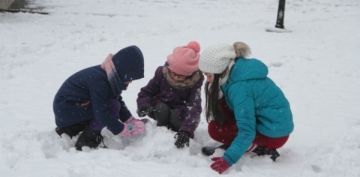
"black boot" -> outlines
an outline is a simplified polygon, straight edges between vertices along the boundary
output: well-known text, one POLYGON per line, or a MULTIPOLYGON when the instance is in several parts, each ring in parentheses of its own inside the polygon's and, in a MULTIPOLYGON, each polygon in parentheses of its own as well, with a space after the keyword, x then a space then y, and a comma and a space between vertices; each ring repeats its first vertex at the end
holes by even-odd
POLYGON ((259 146, 255 148, 252 152, 256 153, 258 156, 269 155, 270 155, 270 158, 275 162, 276 160, 280 155, 276 149, 270 149, 264 146, 259 146))
POLYGON ((101 131, 96 131, 89 128, 86 128, 80 135, 76 143, 75 142, 75 146, 77 150, 81 151, 83 146, 87 146, 91 148, 97 148, 99 145, 103 140, 103 138, 100 132, 101 131))
POLYGON ((88 123, 81 123, 73 125, 67 127, 59 128, 61 127, 56 127, 55 129, 56 133, 60 136, 64 133, 68 135, 71 138, 77 135, 86 128, 86 127, 88 123))

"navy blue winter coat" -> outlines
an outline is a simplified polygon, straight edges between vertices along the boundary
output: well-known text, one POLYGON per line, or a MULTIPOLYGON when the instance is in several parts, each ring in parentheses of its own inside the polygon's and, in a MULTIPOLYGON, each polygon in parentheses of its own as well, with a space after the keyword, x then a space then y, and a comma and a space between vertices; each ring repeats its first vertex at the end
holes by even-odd
POLYGON ((55 97, 53 105, 57 127, 65 127, 86 121, 90 121, 94 119, 106 126, 112 133, 117 134, 121 132, 123 128, 123 123, 117 120, 125 121, 132 115, 122 99, 121 94, 122 90, 126 90, 126 86, 125 82, 142 78, 144 77, 144 65, 143 56, 139 48, 135 46, 131 46, 121 50, 115 55, 113 56, 112 60, 116 68, 117 83, 111 83, 114 80, 109 78, 106 73, 99 65, 84 69, 72 75, 62 84, 55 97), (121 104, 119 115, 118 117, 112 117, 110 113, 111 103, 114 99, 118 100, 121 104), (117 84, 118 89, 114 89, 112 85, 117 84))

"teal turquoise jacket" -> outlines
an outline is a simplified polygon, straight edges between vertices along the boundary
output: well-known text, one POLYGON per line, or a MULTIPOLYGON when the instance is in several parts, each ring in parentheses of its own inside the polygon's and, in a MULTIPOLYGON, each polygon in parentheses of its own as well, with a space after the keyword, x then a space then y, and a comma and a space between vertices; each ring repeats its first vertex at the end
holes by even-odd
POLYGON ((238 58, 230 71, 228 80, 221 87, 228 105, 234 111, 236 123, 238 130, 237 134, 229 148, 224 152, 224 159, 231 165, 237 162, 251 145, 257 132, 269 137, 279 137, 288 136, 293 130, 294 126, 289 103, 281 90, 271 79, 267 77, 268 72, 267 65, 256 59, 252 59, 238 58))

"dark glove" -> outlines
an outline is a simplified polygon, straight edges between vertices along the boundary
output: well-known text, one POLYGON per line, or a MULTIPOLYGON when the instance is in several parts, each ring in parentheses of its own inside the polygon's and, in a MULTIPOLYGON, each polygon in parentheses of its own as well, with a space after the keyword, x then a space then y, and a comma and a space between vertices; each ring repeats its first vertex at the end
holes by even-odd
POLYGON ((139 117, 143 117, 150 114, 151 110, 152 110, 151 106, 146 106, 139 108, 137 111, 137 113, 139 117))
POLYGON ((175 146, 180 149, 180 148, 184 148, 185 146, 189 146, 189 133, 181 131, 179 132, 175 135, 176 142, 175 140, 175 146))
POLYGON ((216 171, 220 174, 221 174, 227 170, 230 166, 224 159, 223 157, 214 157, 210 160, 214 161, 211 165, 210 167, 215 171, 216 171))

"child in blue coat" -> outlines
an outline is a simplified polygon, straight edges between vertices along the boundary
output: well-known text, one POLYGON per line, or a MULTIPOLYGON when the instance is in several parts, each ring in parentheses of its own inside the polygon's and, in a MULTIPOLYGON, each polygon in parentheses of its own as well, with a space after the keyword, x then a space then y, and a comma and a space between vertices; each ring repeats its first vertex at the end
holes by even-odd
POLYGON ((250 53, 250 49, 247 44, 241 42, 237 42, 233 45, 222 45, 212 46, 204 50, 200 57, 199 66, 200 70, 204 73, 207 78, 206 89, 206 117, 209 123, 208 127, 209 135, 214 139, 223 143, 227 147, 223 156, 211 158, 214 162, 210 167, 217 172, 222 173, 239 160, 239 159, 245 152, 252 151, 260 155, 271 155, 274 161, 279 155, 276 150, 285 144, 294 126, 290 106, 288 101, 279 87, 267 76, 268 72, 267 66, 259 60, 254 58, 246 58, 250 53))
POLYGON ((133 81, 144 77, 144 60, 141 50, 135 46, 130 46, 122 49, 114 55, 110 54, 101 65, 90 67, 77 72, 71 76, 62 84, 55 97, 53 104, 53 108, 55 116, 55 121, 57 126, 56 131, 59 135, 66 134, 72 137, 77 135, 81 132, 75 144, 76 150, 81 150, 84 145, 93 148, 98 147, 102 140, 101 130, 105 127, 111 131, 114 135, 118 135, 122 137, 129 137, 138 135, 144 132, 144 122, 134 118, 126 106, 121 96, 122 91, 126 89, 129 83, 133 81))

